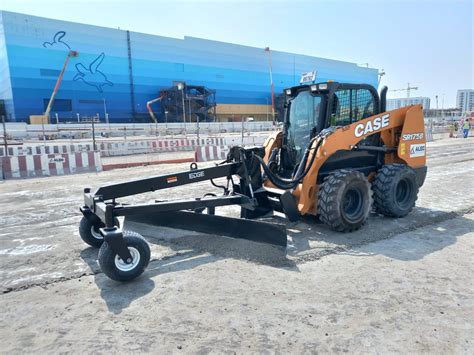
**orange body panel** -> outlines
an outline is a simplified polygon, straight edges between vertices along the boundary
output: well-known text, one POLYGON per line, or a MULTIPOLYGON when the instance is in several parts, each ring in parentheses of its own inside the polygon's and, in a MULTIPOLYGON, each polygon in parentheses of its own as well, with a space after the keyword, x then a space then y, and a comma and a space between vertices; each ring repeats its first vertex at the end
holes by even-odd
MULTIPOLYGON (((414 168, 424 166, 426 162, 426 144, 423 113, 421 104, 406 107, 372 116, 343 127, 337 128, 333 133, 326 137, 317 151, 313 149, 308 158, 308 164, 311 160, 312 154, 316 154, 316 158, 309 172, 298 186, 292 191, 297 203, 298 209, 302 215, 308 214, 317 215, 317 196, 318 190, 317 179, 320 168, 335 152, 342 150, 352 150, 362 139, 377 133, 381 133, 381 139, 386 147, 397 148, 396 152, 385 154, 385 163, 403 163, 414 168)), ((282 135, 280 131, 268 138, 265 144, 266 153, 264 158, 268 162, 271 151, 275 148, 281 146, 282 135)), ((270 182, 266 181, 265 186, 272 186, 270 182)), ((316 147, 318 142, 314 141, 312 147, 316 147)))

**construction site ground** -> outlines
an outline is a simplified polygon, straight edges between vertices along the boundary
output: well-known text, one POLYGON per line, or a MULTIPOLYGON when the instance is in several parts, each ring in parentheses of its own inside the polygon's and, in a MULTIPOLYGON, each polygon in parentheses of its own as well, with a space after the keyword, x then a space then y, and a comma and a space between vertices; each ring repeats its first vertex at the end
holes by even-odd
MULTIPOLYGON (((194 352, 268 352, 447 353, 474 353, 474 138, 464 139, 444 139, 428 143, 428 174, 413 213, 403 219, 391 219, 373 214, 361 230, 348 234, 335 233, 309 217, 295 223, 287 222, 289 247, 286 254, 274 247, 243 241, 166 228, 139 230, 148 238, 152 251, 152 261, 143 275, 131 283, 115 283, 101 273, 96 260, 98 251, 83 243, 78 234, 83 188, 187 169, 189 164, 168 164, 107 171, 102 173, 7 181, 0 183, 0 278, 1 296, 0 340, 2 353, 119 352, 153 352, 157 353, 194 352)), ((208 182, 124 199, 133 202, 167 198, 199 197, 208 191, 216 191, 208 182)), ((221 208, 224 215, 239 215, 236 207, 221 208)))

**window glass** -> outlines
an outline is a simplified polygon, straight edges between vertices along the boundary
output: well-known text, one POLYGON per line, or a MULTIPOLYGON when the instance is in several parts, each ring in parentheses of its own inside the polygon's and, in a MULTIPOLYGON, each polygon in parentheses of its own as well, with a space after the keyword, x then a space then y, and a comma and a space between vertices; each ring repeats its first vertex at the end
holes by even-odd
POLYGON ((352 105, 353 109, 352 122, 354 122, 371 116, 375 114, 374 107, 374 100, 372 94, 369 90, 365 89, 360 89, 358 90, 352 90, 352 105))
POLYGON ((321 97, 311 95, 309 91, 301 91, 296 97, 291 100, 290 105, 288 135, 288 145, 293 148, 296 153, 296 158, 298 162, 303 155, 304 151, 310 140, 312 129, 317 126, 320 111, 321 97))
POLYGON ((366 89, 354 89, 348 90, 339 90, 335 92, 335 96, 333 102, 331 114, 331 126, 344 126, 375 114, 374 98, 371 92, 366 89))
POLYGON ((350 102, 350 90, 339 90, 335 92, 335 97, 333 103, 331 125, 342 126, 346 125, 351 123, 350 102))

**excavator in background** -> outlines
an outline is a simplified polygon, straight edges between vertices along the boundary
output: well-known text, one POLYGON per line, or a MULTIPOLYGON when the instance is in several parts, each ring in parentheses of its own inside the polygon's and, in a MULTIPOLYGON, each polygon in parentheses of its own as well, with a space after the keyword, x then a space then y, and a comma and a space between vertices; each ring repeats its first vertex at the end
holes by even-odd
POLYGON ((51 96, 48 103, 46 110, 43 115, 29 115, 30 124, 50 124, 50 115, 55 99, 57 93, 63 78, 63 76, 67 68, 70 58, 77 57, 79 52, 70 50, 67 55, 65 60, 61 71, 58 77, 51 96))
POLYGON ((415 206, 419 189, 423 184, 427 173, 424 119, 421 104, 386 112, 386 86, 379 93, 371 85, 326 82, 318 84, 302 85, 285 89, 285 115, 283 129, 270 135, 262 147, 232 147, 225 161, 211 167, 199 168, 195 162, 185 171, 104 186, 92 192, 90 188, 84 189, 84 203, 80 209, 83 215, 79 228, 81 238, 89 245, 100 248, 98 259, 102 271, 111 279, 125 281, 136 278, 145 270, 150 258, 150 248, 144 238, 135 232, 121 227, 118 217, 125 217, 125 221, 177 228, 271 244, 286 248, 287 238, 285 225, 261 220, 277 212, 283 213, 289 221, 296 221, 303 216, 314 216, 336 232, 351 232, 362 227, 372 210, 387 217, 396 218, 406 216, 415 206), (173 188, 206 180, 222 191, 222 195, 209 194, 191 199, 167 200, 162 197, 150 204, 128 204, 117 201, 123 197, 173 188), (216 208, 228 205, 240 205, 240 218, 215 215, 216 208), (214 180, 224 178, 225 184, 214 180))

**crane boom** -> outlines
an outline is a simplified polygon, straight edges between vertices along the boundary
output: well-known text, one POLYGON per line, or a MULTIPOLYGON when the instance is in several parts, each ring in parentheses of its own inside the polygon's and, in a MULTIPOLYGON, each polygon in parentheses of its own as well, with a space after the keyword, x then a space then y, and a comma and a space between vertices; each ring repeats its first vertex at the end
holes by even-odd
POLYGON ((414 87, 410 86, 410 83, 407 83, 407 88, 401 89, 397 89, 389 90, 393 92, 402 91, 406 91, 407 93, 407 98, 411 97, 410 96, 411 89, 412 90, 418 90, 418 87, 414 87))

